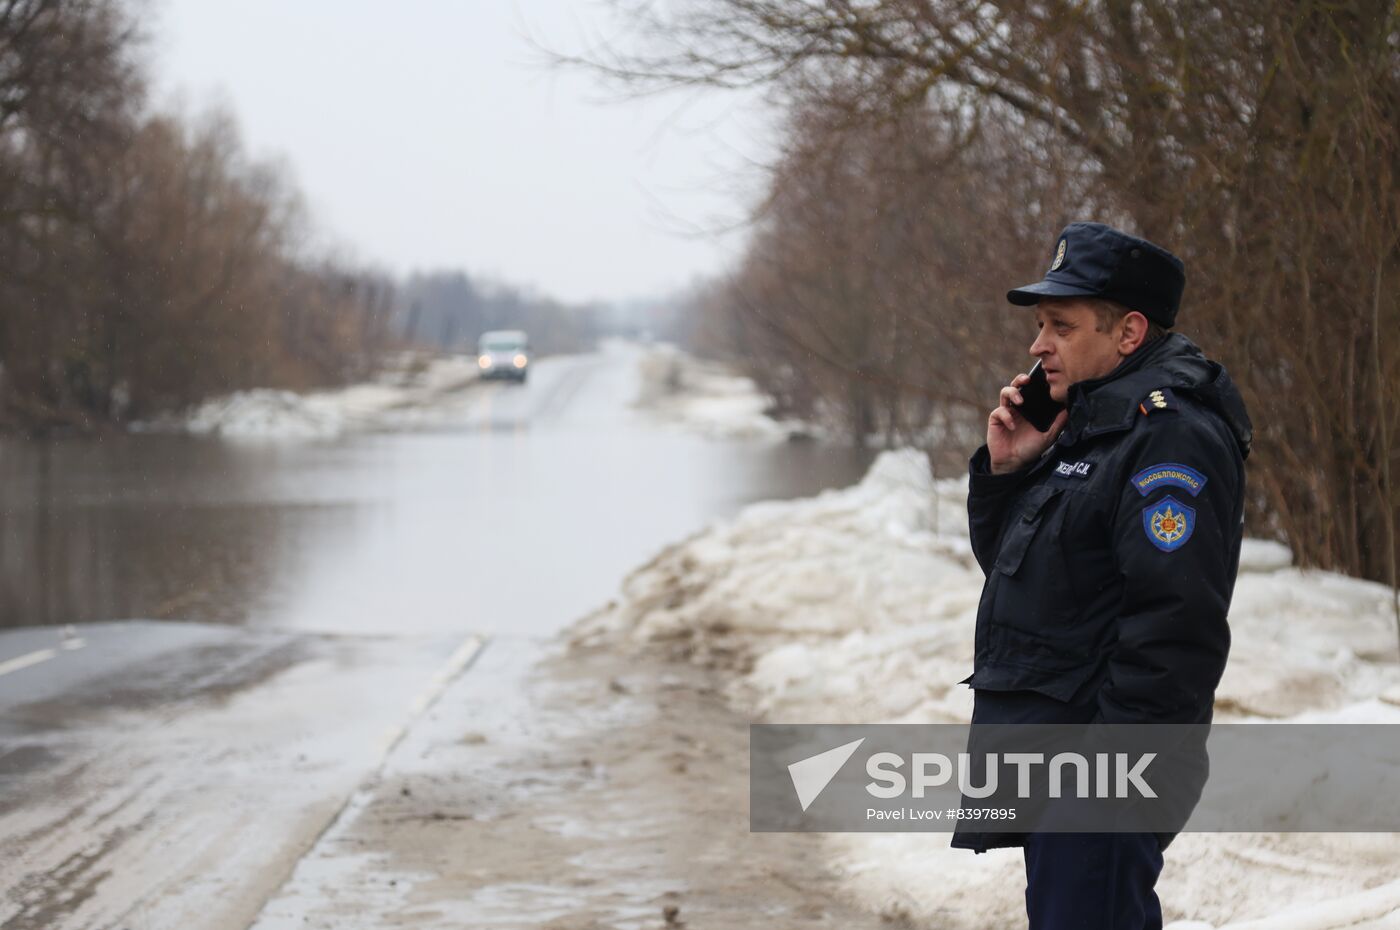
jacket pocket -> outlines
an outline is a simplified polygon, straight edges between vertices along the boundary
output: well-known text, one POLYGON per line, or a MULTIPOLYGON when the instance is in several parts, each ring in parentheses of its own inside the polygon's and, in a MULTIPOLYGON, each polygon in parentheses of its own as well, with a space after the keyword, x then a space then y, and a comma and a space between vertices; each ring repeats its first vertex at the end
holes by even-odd
POLYGON ((1006 661, 998 661, 976 671, 968 682, 973 689, 995 691, 1032 691, 1064 703, 1085 702, 1090 692, 1097 689, 1087 686, 1105 672, 1105 661, 1100 657, 1084 656, 1073 662, 1040 659, 1034 664, 1023 664, 1006 661))
POLYGON ((1019 503, 1009 525, 1004 532, 995 567, 997 571, 1007 575, 1014 575, 1019 569, 1028 549, 1049 509, 1048 505, 1064 489, 1057 487, 1042 485, 1033 488, 1026 493, 1019 503))

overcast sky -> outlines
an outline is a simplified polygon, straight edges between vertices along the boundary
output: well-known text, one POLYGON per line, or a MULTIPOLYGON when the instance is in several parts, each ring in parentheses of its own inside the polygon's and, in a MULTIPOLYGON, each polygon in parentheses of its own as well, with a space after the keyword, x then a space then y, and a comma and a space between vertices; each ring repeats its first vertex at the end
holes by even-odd
POLYGON ((357 257, 393 272, 451 267, 524 285, 566 300, 620 299, 661 294, 721 269, 739 252, 745 234, 695 235, 740 220, 758 181, 749 163, 769 157, 765 115, 754 99, 720 93, 617 102, 617 95, 586 73, 545 69, 524 33, 569 50, 619 30, 596 0, 404 0, 391 4, 357 0, 152 0, 151 50, 158 104, 195 111, 214 101, 231 108, 254 155, 284 160, 304 193, 319 230, 357 257))

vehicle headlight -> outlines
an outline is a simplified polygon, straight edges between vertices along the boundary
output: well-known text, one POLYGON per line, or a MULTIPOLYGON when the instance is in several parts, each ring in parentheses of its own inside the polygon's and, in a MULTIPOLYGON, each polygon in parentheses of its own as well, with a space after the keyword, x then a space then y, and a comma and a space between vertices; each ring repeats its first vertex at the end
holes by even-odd
POLYGON ((524 368, 527 363, 527 357, 523 354, 516 354, 513 359, 514 366, 518 368, 524 368))
POLYGON ((483 369, 491 367, 492 361, 489 355, 484 354, 478 357, 478 365, 483 369))

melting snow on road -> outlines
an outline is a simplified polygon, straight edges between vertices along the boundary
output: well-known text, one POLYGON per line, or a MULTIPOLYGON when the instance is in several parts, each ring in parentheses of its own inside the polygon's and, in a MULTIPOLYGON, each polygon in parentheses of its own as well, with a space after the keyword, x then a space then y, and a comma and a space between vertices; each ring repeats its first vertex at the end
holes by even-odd
POLYGON ((749 378, 736 374, 720 363, 700 359, 670 345, 659 344, 649 347, 639 361, 639 390, 634 406, 653 416, 655 421, 717 437, 739 438, 762 437, 784 438, 796 433, 808 435, 818 432, 813 426, 795 421, 778 421, 766 414, 771 402, 749 378))
POLYGON ((287 440, 332 438, 347 432, 421 422, 425 414, 453 393, 477 383, 479 371, 474 356, 450 356, 428 359, 408 354, 372 382, 306 393, 272 389, 245 390, 209 400, 180 416, 132 426, 134 431, 185 432, 244 440, 287 440))
MULTIPOLYGON (((882 453, 860 485, 802 500, 760 503, 664 551, 626 578, 620 601, 578 623, 575 641, 662 643, 675 655, 730 671, 727 699, 754 718, 786 722, 965 723, 971 715, 972 692, 958 683, 971 669, 976 610, 983 579, 967 541, 966 478, 934 482, 922 452, 905 450, 882 453)), ((1231 611, 1232 650, 1217 696, 1217 722, 1273 720, 1400 723, 1400 681, 1389 589, 1332 573, 1295 569, 1288 550, 1276 543, 1247 539, 1231 611)), ((1180 930, 1279 928, 1313 930, 1400 927, 1400 885, 1394 878, 1400 840, 1395 834, 1184 834, 1169 847, 1158 889, 1170 927, 1180 930)), ((946 928, 1009 926, 1024 921, 1024 869, 1020 849, 993 850, 982 856, 948 847, 949 834, 823 834, 836 870, 852 895, 893 918, 904 916, 946 928)))

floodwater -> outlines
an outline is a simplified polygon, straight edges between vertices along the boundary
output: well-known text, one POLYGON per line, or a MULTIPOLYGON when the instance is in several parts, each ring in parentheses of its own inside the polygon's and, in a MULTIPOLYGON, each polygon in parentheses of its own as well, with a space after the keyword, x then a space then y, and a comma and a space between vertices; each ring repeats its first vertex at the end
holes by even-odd
POLYGON ((873 454, 819 443, 708 438, 658 426, 630 408, 637 390, 636 349, 618 346, 596 354, 540 360, 526 385, 476 385, 451 398, 430 426, 350 435, 333 440, 247 441, 152 435, 44 441, 0 440, 0 626, 49 625, 138 618, 223 623, 296 630, 371 633, 475 632, 549 634, 614 596, 625 573, 660 549, 755 500, 804 496, 859 480, 873 454))

